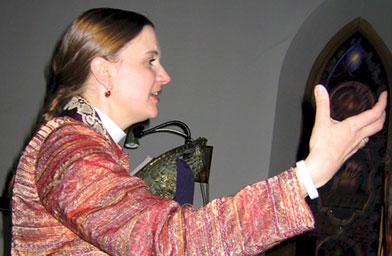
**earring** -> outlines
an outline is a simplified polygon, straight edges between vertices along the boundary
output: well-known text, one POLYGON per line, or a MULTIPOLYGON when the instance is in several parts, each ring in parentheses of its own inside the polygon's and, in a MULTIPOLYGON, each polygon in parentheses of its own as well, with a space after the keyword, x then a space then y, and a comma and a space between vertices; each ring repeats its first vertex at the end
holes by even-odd
POLYGON ((110 97, 111 93, 111 91, 109 90, 107 91, 106 91, 104 95, 105 95, 106 98, 110 97))

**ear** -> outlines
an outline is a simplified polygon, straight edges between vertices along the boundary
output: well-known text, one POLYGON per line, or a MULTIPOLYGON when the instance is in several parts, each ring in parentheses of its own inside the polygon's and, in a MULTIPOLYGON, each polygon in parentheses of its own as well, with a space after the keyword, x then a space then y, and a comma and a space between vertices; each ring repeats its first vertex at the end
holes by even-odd
POLYGON ((91 62, 90 66, 91 72, 92 74, 99 83, 100 84, 106 89, 104 90, 111 90, 112 86, 110 82, 110 76, 111 78, 110 71, 110 65, 111 63, 105 59, 101 57, 95 57, 91 62))

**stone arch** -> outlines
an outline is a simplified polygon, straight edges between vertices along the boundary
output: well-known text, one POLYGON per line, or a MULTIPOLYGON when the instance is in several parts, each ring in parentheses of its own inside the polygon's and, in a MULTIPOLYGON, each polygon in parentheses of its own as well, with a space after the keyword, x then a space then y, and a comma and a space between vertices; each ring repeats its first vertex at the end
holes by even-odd
MULTIPOLYGON (((387 105, 387 119, 383 130, 376 135, 371 137, 371 143, 351 157, 329 183, 320 190, 321 198, 316 201, 308 202, 316 218, 316 230, 297 239, 312 240, 318 255, 322 250, 330 252, 334 250, 345 248, 356 255, 366 255, 377 250, 381 256, 381 252, 388 250, 389 231, 388 210, 390 204, 388 197, 390 184, 389 180, 392 130, 389 121, 391 117, 391 104, 387 105), (365 240, 358 235, 358 230, 366 230, 367 236, 365 240)), ((373 105, 382 91, 387 90, 391 96, 392 80, 392 55, 385 43, 372 26, 362 17, 357 17, 336 33, 329 41, 316 59, 310 72, 306 85, 304 96, 304 116, 314 116, 314 98, 313 94, 314 86, 320 83, 325 85, 330 93, 332 118, 339 120, 366 110, 373 105)), ((308 141, 313 121, 306 118, 303 125, 302 141, 308 141)), ((304 142, 298 153, 299 158, 308 153, 304 142)))
MULTIPOLYGON (((385 136, 384 155, 378 158, 382 160, 380 166, 371 165, 371 178, 376 177, 380 186, 376 192, 372 194, 372 198, 367 197, 361 207, 354 208, 355 216, 351 213, 345 214, 338 208, 335 213, 327 211, 332 210, 316 200, 307 202, 311 207, 316 219, 316 230, 286 241, 267 253, 267 255, 318 255, 316 251, 328 250, 332 251, 334 246, 341 249, 345 247, 347 255, 369 255, 362 246, 364 240, 358 241, 355 237, 345 233, 347 229, 362 227, 353 225, 353 223, 362 221, 359 216, 366 220, 365 214, 371 215, 374 226, 384 226, 382 236, 378 236, 380 229, 371 231, 367 230, 360 231, 353 229, 354 233, 363 234, 369 238, 369 234, 375 234, 371 239, 378 240, 371 242, 377 246, 378 255, 386 255, 389 226, 387 219, 388 195, 389 182, 381 179, 390 172, 391 128, 387 122, 383 131, 385 136), (376 208, 382 206, 380 211, 367 212, 369 207, 376 208), (381 199, 375 204, 374 195, 381 199)), ((354 19, 332 36, 330 40, 325 38, 326 33, 315 34, 315 40, 316 44, 324 39, 329 41, 324 47, 319 47, 314 55, 314 51, 317 46, 313 47, 308 42, 309 36, 302 31, 292 42, 296 44, 288 53, 283 68, 280 85, 286 87, 279 90, 282 98, 294 100, 299 94, 303 94, 303 108, 300 145, 296 159, 303 159, 307 154, 307 147, 313 122, 314 110, 314 102, 313 93, 314 85, 323 81, 323 72, 327 67, 329 61, 336 53, 340 46, 357 32, 370 43, 379 58, 385 72, 385 88, 391 96, 392 68, 392 59, 390 51, 382 39, 366 19, 360 16, 354 19), (301 50, 301 43, 312 47, 301 63, 301 56, 297 50, 301 50), (308 73, 296 75, 291 72, 297 62, 302 70, 312 70, 308 73), (306 68, 312 54, 316 60, 313 64, 306 68), (301 87, 301 75, 303 75, 303 81, 307 81, 305 87, 301 87), (288 87, 297 87, 301 89, 293 92, 288 87), (293 93, 296 95, 287 97, 287 92, 293 93), (294 85, 288 84, 294 81, 294 85), (317 52, 320 53, 317 58, 317 52)), ((317 19, 319 15, 309 18, 318 24, 314 26, 310 21, 304 24, 304 31, 318 33, 317 28, 320 24, 317 19)), ((287 124, 286 115, 275 122, 275 126, 281 127, 287 124)), ((367 161, 372 151, 366 150, 359 154, 367 161)), ((391 120, 391 104, 389 103, 387 110, 387 120, 391 120)), ((371 184, 371 179, 366 179, 365 184, 371 184)), ((278 151, 284 146, 277 146, 278 151)), ((287 111, 277 111, 281 114, 287 111)), ((379 136, 378 142, 383 140, 379 136)), ((289 134, 293 137, 293 131, 289 134)), ((367 167, 368 162, 364 161, 367 167)), ((294 68, 298 69, 298 65, 294 68)), ((278 110, 280 106, 278 102, 278 110)))

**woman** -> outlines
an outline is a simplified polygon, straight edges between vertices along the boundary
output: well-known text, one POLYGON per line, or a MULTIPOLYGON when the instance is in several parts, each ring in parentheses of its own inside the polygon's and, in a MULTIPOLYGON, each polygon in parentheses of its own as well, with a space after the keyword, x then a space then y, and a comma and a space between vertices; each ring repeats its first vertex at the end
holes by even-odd
POLYGON ((245 187, 232 198, 220 198, 199 209, 188 205, 181 207, 174 201, 153 196, 143 180, 128 175, 128 157, 117 143, 124 136, 123 130, 135 123, 158 116, 159 92, 171 79, 160 63, 160 51, 153 24, 144 16, 131 12, 112 9, 94 9, 86 12, 75 20, 65 34, 53 58, 50 86, 40 127, 22 155, 16 175, 12 200, 12 254, 47 255, 250 255, 259 253, 287 238, 311 229, 314 224, 314 219, 304 200, 308 193, 317 196, 317 188, 325 184, 334 174, 346 159, 366 143, 367 138, 381 129, 385 118, 386 94, 382 94, 378 103, 370 110, 339 123, 330 120, 328 94, 322 86, 317 86, 315 92, 317 109, 315 125, 310 143, 310 155, 297 167, 288 169, 277 176, 245 187))

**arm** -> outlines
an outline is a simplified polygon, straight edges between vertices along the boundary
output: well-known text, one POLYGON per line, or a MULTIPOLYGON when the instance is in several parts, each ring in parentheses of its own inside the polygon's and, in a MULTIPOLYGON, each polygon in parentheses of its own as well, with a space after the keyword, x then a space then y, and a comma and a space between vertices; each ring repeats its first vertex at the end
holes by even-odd
POLYGON ((112 255, 125 255, 138 253, 142 255, 162 254, 167 255, 181 255, 185 254, 196 255, 218 255, 231 252, 235 255, 248 255, 263 251, 284 239, 303 232, 313 227, 313 218, 301 195, 298 181, 293 171, 289 170, 273 178, 246 187, 233 197, 220 198, 199 209, 188 206, 180 208, 178 204, 171 200, 153 196, 148 190, 144 182, 138 178, 128 176, 127 172, 103 139, 95 138, 88 134, 83 138, 74 139, 70 136, 64 136, 64 132, 58 131, 53 133, 41 152, 39 167, 44 171, 37 178, 38 193, 45 208, 58 220, 85 240, 112 255), (66 155, 66 163, 60 160, 66 155), (51 142, 58 143, 55 148, 51 142), (54 157, 48 162, 48 156, 54 157))

